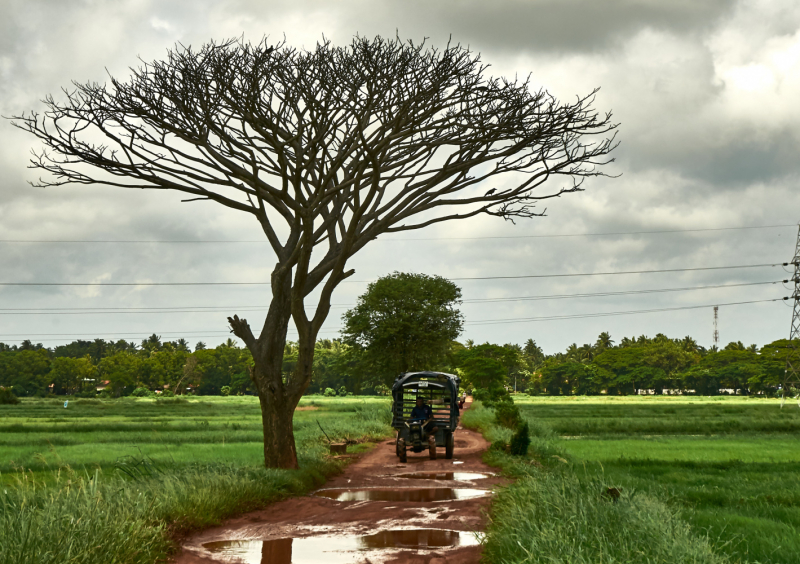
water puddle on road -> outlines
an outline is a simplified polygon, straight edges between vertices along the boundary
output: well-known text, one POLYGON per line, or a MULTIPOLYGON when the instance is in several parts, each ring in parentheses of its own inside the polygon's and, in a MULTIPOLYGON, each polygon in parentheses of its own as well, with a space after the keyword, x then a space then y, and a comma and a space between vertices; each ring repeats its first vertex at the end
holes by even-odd
POLYGON ((329 498, 338 501, 377 501, 400 502, 433 502, 470 499, 492 494, 490 490, 466 488, 396 488, 392 489, 376 488, 369 489, 329 489, 317 491, 314 495, 329 498))
POLYGON ((433 480, 467 481, 469 481, 489 478, 492 475, 488 474, 469 472, 415 472, 395 475, 398 478, 412 479, 433 480))
POLYGON ((248 564, 309 564, 323 562, 327 564, 344 564, 356 561, 364 557, 364 552, 381 549, 412 549, 421 550, 473 546, 480 543, 473 533, 435 529, 411 529, 409 530, 388 530, 360 537, 324 537, 288 538, 265 541, 252 540, 220 541, 207 543, 202 546, 214 555, 228 559, 235 558, 248 564))

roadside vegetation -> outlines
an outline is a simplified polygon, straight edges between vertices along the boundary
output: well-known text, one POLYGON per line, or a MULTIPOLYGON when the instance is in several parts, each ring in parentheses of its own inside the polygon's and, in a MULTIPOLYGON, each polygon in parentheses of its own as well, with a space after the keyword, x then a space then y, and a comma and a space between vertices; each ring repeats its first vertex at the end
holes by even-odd
POLYGON ((322 484, 328 476, 341 470, 347 460, 330 457, 320 424, 332 440, 352 442, 348 452, 357 452, 390 434, 388 400, 377 398, 328 398, 311 396, 304 399, 294 419, 300 466, 300 471, 264 469, 259 403, 255 397, 91 400, 81 399, 63 406, 63 400, 23 399, 19 405, 0 405, 0 564, 59 564, 152 563, 164 558, 176 547, 175 540, 192 530, 212 525, 227 517, 288 496, 304 493, 322 484))
POLYGON ((477 405, 464 414, 464 424, 481 430, 493 444, 486 460, 517 480, 497 495, 493 504, 485 551, 488 562, 568 562, 573 563, 674 562, 771 564, 800 562, 800 485, 796 480, 800 467, 796 436, 786 432, 800 422, 800 409, 779 408, 778 400, 738 398, 637 397, 625 398, 540 398, 517 395, 514 403, 531 430, 531 445, 525 457, 510 455, 511 431, 498 425, 496 410, 477 405), (742 421, 742 425, 722 425, 721 421, 742 421))

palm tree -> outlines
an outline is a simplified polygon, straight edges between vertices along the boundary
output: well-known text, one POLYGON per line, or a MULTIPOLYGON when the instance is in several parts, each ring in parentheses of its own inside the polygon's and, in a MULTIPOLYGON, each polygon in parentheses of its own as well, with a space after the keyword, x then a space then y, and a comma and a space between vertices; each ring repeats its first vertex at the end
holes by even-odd
POLYGON ((601 352, 609 348, 612 348, 614 342, 608 332, 602 332, 598 337, 595 346, 597 352, 601 352))
POLYGON ((689 352, 698 352, 699 347, 696 341, 691 337, 687 335, 678 343, 684 351, 689 352))
POLYGON ((575 343, 573 343, 567 348, 566 353, 566 359, 578 361, 580 357, 579 349, 575 343))

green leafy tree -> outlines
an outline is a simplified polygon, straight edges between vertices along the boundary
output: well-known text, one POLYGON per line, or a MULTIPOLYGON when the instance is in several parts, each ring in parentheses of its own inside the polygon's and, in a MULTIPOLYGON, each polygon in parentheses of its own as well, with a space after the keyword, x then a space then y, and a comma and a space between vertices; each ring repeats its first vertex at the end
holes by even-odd
POLYGON ((113 396, 118 397, 126 392, 130 393, 139 381, 139 376, 141 372, 142 360, 139 356, 126 352, 122 352, 103 358, 97 366, 98 372, 98 378, 102 381, 108 381, 108 386, 113 396))
POLYGON ((434 369, 445 361, 452 341, 462 332, 463 317, 457 308, 461 298, 460 288, 442 277, 396 272, 369 284, 365 293, 358 298, 357 305, 343 315, 344 326, 342 330, 343 342, 363 352, 365 362, 389 383, 399 373, 419 370, 434 369))
POLYGON ((495 399, 506 395, 505 385, 508 374, 508 367, 514 360, 517 355, 516 351, 494 344, 485 343, 463 349, 457 353, 459 371, 464 378, 463 386, 477 390, 477 398, 481 399, 481 394, 490 399, 495 399))
POLYGON ((42 348, 31 347, 1 354, 0 355, 0 385, 13 388, 14 393, 18 396, 26 396, 43 395, 47 393, 50 382, 49 376, 51 363, 48 351, 42 348))
POLYGON ((87 384, 91 386, 95 386, 96 369, 90 358, 86 357, 80 358, 58 357, 52 360, 49 377, 54 387, 53 392, 57 394, 72 393, 79 391, 87 384))

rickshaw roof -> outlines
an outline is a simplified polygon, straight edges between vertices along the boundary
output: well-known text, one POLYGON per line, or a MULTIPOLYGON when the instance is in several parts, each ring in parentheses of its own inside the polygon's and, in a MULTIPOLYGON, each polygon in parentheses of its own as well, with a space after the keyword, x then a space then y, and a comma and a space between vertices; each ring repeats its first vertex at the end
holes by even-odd
POLYGON ((429 386, 448 388, 457 393, 460 382, 460 378, 455 375, 441 372, 423 371, 421 372, 411 372, 400 374, 396 379, 392 388, 395 391, 402 388, 411 387, 422 381, 427 382, 429 386))

